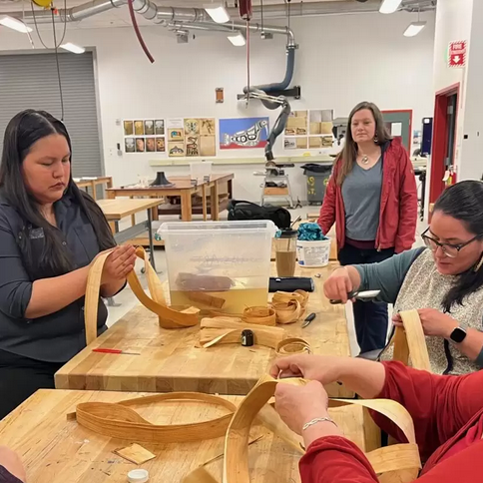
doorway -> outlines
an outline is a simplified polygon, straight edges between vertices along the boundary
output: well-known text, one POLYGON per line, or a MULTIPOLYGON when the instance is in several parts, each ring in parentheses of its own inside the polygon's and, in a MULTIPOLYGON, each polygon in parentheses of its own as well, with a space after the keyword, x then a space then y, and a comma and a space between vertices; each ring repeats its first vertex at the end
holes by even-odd
MULTIPOLYGON (((437 93, 435 100, 434 129, 433 129, 432 152, 430 190, 430 203, 434 203, 445 188, 445 181, 443 181, 446 172, 450 171, 454 171, 456 148, 457 116, 458 118, 460 84, 458 83, 437 93)), ((455 182, 455 175, 452 175, 452 181, 455 182)))

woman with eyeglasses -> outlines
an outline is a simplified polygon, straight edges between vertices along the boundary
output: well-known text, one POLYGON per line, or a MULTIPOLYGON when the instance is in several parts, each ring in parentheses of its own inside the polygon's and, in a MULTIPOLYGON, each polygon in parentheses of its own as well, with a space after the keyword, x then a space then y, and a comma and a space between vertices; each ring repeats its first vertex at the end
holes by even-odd
POLYGON ((331 299, 339 299, 347 303, 349 293, 358 290, 380 290, 379 300, 394 304, 393 322, 397 326, 403 325, 398 312, 418 308, 428 348, 432 372, 440 374, 464 374, 483 368, 483 182, 470 180, 461 182, 447 189, 435 203, 430 226, 422 235, 426 247, 408 251, 380 263, 339 268, 329 277, 324 286, 325 295, 331 299))

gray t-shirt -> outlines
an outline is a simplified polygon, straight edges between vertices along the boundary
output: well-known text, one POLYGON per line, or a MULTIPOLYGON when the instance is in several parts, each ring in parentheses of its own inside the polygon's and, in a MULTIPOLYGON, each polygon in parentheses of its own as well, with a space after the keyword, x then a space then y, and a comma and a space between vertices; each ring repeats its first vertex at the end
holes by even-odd
POLYGON ((358 241, 372 241, 376 239, 377 231, 379 226, 380 206, 380 202, 382 186, 382 158, 380 158, 376 164, 369 169, 363 169, 356 163, 351 171, 346 177, 342 185, 342 193, 345 209, 346 231, 346 237, 358 241))

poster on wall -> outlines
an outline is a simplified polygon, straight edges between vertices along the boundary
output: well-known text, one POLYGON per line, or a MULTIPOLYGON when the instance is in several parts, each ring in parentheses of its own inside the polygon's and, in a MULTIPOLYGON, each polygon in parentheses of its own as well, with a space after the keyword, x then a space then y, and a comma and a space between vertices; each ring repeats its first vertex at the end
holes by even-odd
POLYGON ((269 132, 269 117, 257 117, 253 118, 243 118, 219 119, 220 145, 220 149, 224 150, 229 149, 249 149, 264 148, 267 143, 269 132))
POLYGON ((333 109, 312 109, 310 110, 293 111, 288 119, 284 133, 284 150, 307 149, 328 149, 333 147, 334 143, 334 134, 333 109))
POLYGON ((157 118, 151 119, 138 118, 134 120, 123 120, 122 124, 124 139, 124 149, 126 153, 167 153, 169 157, 185 157, 216 156, 216 126, 214 118, 174 118, 166 120, 157 118))
POLYGON ((308 111, 292 111, 287 121, 285 131, 285 136, 307 135, 308 123, 308 111))
POLYGON ((155 152, 164 153, 166 144, 165 137, 165 120, 156 119, 139 119, 137 120, 123 120, 124 150, 127 153, 153 153, 155 152))
POLYGON ((184 142, 169 141, 168 144, 168 153, 170 157, 184 157, 185 155, 185 149, 184 142))

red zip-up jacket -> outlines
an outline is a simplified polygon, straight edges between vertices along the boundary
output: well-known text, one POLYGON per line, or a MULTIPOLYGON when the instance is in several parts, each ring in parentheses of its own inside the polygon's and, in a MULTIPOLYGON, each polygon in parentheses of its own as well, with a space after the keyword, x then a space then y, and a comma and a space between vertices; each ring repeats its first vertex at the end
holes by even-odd
MULTIPOLYGON (((481 483, 483 479, 483 440, 479 440, 448 458, 444 456, 453 446, 464 438, 469 429, 476 425, 483 416, 483 370, 463 376, 441 376, 409 368, 398 362, 384 363, 386 374, 385 385, 379 397, 395 400, 400 403, 408 410, 414 422, 416 437, 422 461, 427 461, 416 483, 481 483)), ((302 483, 375 483, 379 481, 366 457, 356 445, 343 437, 329 436, 318 439, 312 443, 300 463, 302 483)), ((401 442, 407 442, 401 431, 390 421, 380 414, 372 413, 373 418, 379 427, 401 442)))
MULTIPOLYGON (((400 139, 393 139, 383 154, 383 174, 380 209, 379 225, 376 238, 376 246, 378 250, 390 248, 395 248, 396 254, 411 249, 414 242, 417 222, 417 188, 412 164, 407 152, 401 143, 400 139)), ((324 234, 328 234, 335 221, 338 251, 345 245, 345 210, 341 186, 337 185, 336 180, 342 162, 340 158, 335 164, 333 171, 328 183, 318 222, 324 234)))

